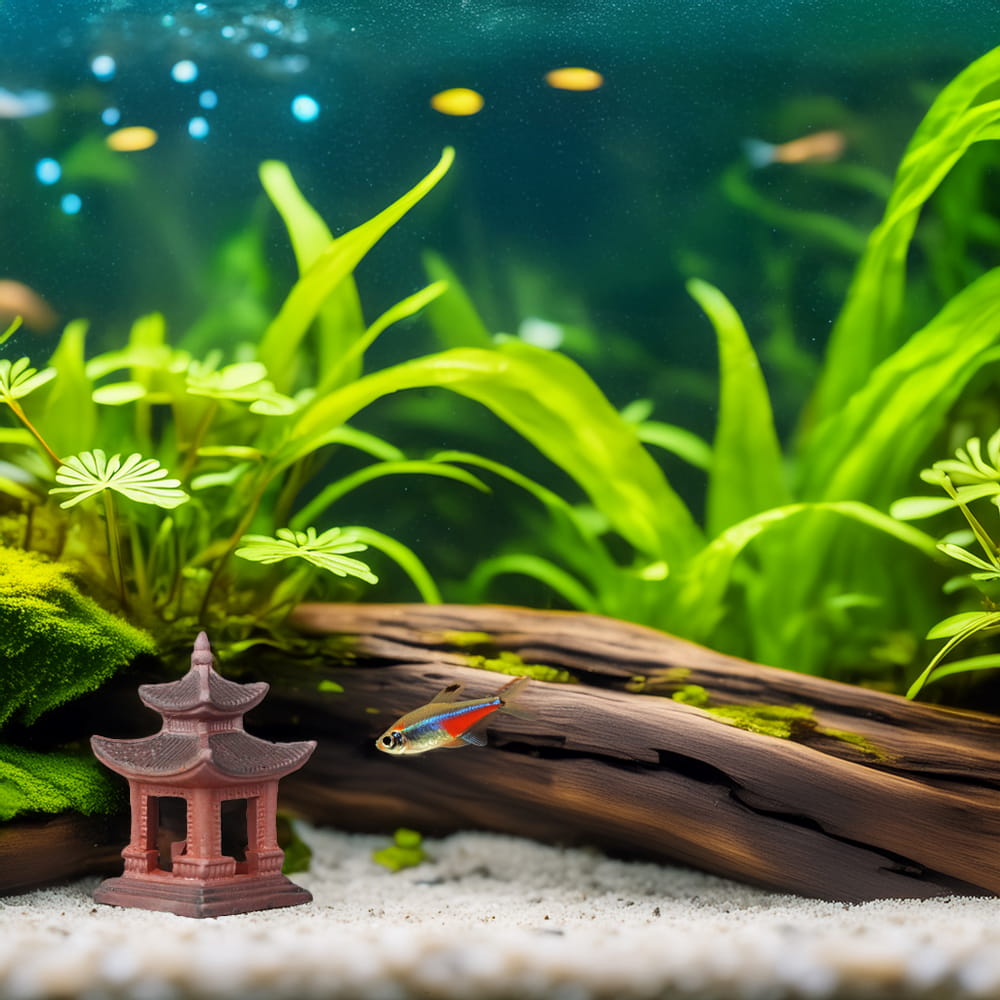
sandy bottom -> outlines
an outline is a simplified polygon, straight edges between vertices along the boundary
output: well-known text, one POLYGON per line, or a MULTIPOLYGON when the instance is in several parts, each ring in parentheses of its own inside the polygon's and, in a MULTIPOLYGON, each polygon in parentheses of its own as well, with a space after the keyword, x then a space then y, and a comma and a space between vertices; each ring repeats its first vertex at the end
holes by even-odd
POLYGON ((758 890, 685 869, 615 861, 586 850, 564 850, 492 834, 460 834, 426 844, 430 860, 395 874, 373 863, 371 853, 388 839, 304 828, 303 835, 316 851, 311 871, 294 877, 315 895, 312 905, 204 920, 96 905, 91 898, 96 879, 0 900, 0 998, 199 998, 420 998, 588 1000, 592 998, 729 997, 1000 997, 1000 899, 949 898, 927 901, 885 901, 854 906, 818 902, 758 890))

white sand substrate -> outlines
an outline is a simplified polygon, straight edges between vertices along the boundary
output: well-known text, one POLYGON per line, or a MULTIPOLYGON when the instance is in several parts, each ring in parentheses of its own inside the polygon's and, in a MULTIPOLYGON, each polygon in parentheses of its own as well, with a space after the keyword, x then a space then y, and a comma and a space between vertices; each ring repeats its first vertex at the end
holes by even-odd
POLYGON ((312 905, 203 920, 98 905, 90 898, 96 878, 0 900, 0 997, 163 1000, 195 998, 357 998, 361 1000, 472 1000, 570 1000, 652 998, 1000 997, 1000 900, 952 897, 925 901, 882 901, 859 905, 819 902, 754 889, 683 868, 611 860, 596 852, 555 848, 499 835, 466 833, 427 843, 428 862, 394 874, 372 862, 372 850, 389 844, 389 837, 348 835, 305 827, 302 832, 315 851, 312 870, 294 877, 315 895, 312 905))

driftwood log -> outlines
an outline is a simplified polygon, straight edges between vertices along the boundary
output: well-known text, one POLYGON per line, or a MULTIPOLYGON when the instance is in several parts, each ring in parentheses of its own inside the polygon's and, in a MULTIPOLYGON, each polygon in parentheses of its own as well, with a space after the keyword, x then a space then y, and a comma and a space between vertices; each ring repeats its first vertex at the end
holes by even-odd
MULTIPOLYGON (((586 614, 491 607, 404 605, 302 605, 292 619, 302 633, 327 637, 324 664, 257 651, 242 662, 243 679, 267 679, 272 693, 247 720, 248 730, 270 739, 317 738, 320 744, 308 767, 281 782, 285 806, 314 821, 346 829, 388 832, 403 824, 433 835, 461 829, 491 829, 563 844, 590 844, 623 856, 681 863, 764 887, 844 901, 951 894, 1000 894, 1000 719, 906 702, 901 698, 735 659, 642 627, 586 614), (519 671, 518 663, 562 670, 561 682, 533 681, 524 692, 523 705, 534 718, 491 715, 489 746, 398 758, 378 753, 373 741, 398 716, 430 699, 442 686, 460 679, 469 698, 493 693, 506 679, 482 667, 519 671), (792 714, 787 739, 746 730, 717 713, 672 698, 691 684, 706 689, 709 710, 732 706, 806 706, 792 714)), ((134 675, 105 696, 93 730, 116 736, 148 733, 156 721, 138 706, 134 675)), ((106 860, 116 853, 91 825, 84 847, 74 841, 58 861, 49 854, 49 879, 85 871, 117 869, 106 860)), ((0 893, 23 887, 24 854, 7 849, 17 823, 0 827, 0 893)), ((44 824, 19 841, 19 848, 45 852, 44 824)))

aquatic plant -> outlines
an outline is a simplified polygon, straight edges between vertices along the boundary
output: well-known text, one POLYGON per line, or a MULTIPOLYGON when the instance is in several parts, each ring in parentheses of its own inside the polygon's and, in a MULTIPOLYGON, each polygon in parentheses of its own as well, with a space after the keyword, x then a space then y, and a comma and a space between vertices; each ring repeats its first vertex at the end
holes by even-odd
POLYGON ((1000 668, 1000 654, 990 653, 942 663, 956 647, 975 638, 993 635, 1000 629, 1000 608, 995 601, 1000 580, 1000 549, 992 534, 972 512, 970 504, 988 499, 996 506, 1000 503, 1000 433, 998 429, 986 443, 984 456, 980 438, 971 438, 953 459, 940 460, 921 472, 921 479, 942 489, 946 497, 910 497, 897 501, 890 510, 893 515, 904 520, 924 518, 958 508, 968 524, 969 533, 952 533, 937 544, 941 552, 975 570, 951 579, 944 588, 950 593, 974 587, 980 594, 982 609, 951 615, 933 626, 927 634, 928 639, 947 639, 907 691, 907 697, 914 698, 929 683, 953 675, 1000 668), (967 536, 977 543, 983 554, 979 555, 960 544, 967 536))
MULTIPOLYGON (((882 222, 870 236, 828 349, 818 386, 790 447, 783 451, 776 434, 768 392, 742 321, 722 292, 697 278, 687 286, 714 326, 720 358, 719 414, 711 445, 650 421, 646 404, 613 416, 597 405, 574 411, 581 428, 609 422, 649 445, 665 447, 707 471, 707 506, 703 529, 656 469, 643 464, 640 472, 617 481, 615 498, 591 492, 589 506, 568 503, 543 486, 495 464, 488 469, 526 489, 545 509, 547 524, 528 552, 510 551, 481 563, 473 577, 470 598, 481 599, 496 576, 513 572, 540 580, 573 606, 636 620, 764 662, 827 675, 892 674, 913 663, 920 627, 941 606, 925 556, 938 554, 932 537, 888 517, 888 505, 905 491, 970 379, 991 360, 1000 334, 1000 268, 975 276, 920 325, 906 311, 906 262, 920 211, 974 143, 1000 136, 1000 101, 992 99, 1000 72, 1000 48, 977 60, 942 91, 914 135, 896 175, 882 222), (631 544, 624 559, 615 533, 631 544), (908 556, 900 541, 920 556, 908 556)), ((552 357, 553 405, 561 405, 564 393, 588 400, 593 389, 582 372, 552 357)), ((588 456, 599 476, 614 475, 603 454, 592 448, 588 456)), ((571 464, 556 447, 548 455, 568 472, 571 464)), ((503 344, 502 348, 525 356, 531 348, 503 344)))

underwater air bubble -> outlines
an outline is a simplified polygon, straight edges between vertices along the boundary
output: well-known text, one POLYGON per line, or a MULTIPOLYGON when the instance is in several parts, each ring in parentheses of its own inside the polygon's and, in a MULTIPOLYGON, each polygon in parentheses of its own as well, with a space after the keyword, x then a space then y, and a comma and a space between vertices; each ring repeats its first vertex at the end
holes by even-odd
POLYGON ((158 139, 157 131, 145 126, 132 126, 123 128, 111 133, 105 137, 105 144, 114 151, 125 152, 137 151, 147 149, 154 145, 158 139))
POLYGON ((482 109, 484 102, 482 95, 475 91, 467 88, 452 88, 440 92, 432 96, 430 100, 430 106, 440 113, 453 116, 468 116, 476 114, 482 109))
POLYGON ((225 25, 220 30, 220 34, 227 39, 231 39, 235 37, 237 33, 237 29, 231 25, 225 25))
POLYGON ((197 116, 190 119, 188 126, 189 135, 193 138, 198 139, 204 139, 209 133, 210 129, 208 121, 203 117, 197 116))
POLYGON ((269 52, 269 47, 266 43, 260 42, 253 42, 248 46, 247 51, 248 55, 252 58, 259 59, 265 59, 269 52))
POLYGON ((60 199, 60 207, 63 212, 68 215, 74 215, 78 213, 82 207, 82 200, 76 193, 67 193, 60 199))
POLYGON ((118 124, 120 120, 121 116, 120 110, 115 107, 108 107, 101 112, 101 119, 102 123, 110 127, 118 124))
POLYGON ((271 34, 277 34, 281 32, 284 26, 280 20, 276 18, 270 18, 264 24, 264 30, 271 34))
POLYGON ((547 84, 556 89, 575 91, 589 91, 598 89, 604 84, 603 76, 596 71, 580 67, 564 67, 549 71, 544 78, 547 84))
POLYGON ((199 2, 194 5, 195 12, 203 16, 207 16, 211 14, 211 11, 208 4, 203 2, 199 2))
POLYGON ((198 69, 196 64, 190 60, 182 60, 174 64, 171 70, 171 76, 176 82, 183 83, 188 83, 194 81, 198 75, 198 69))
POLYGON ((44 185, 50 185, 55 183, 61 178, 61 166, 57 161, 51 158, 43 158, 36 163, 35 172, 37 180, 44 185))
POLYGON ((205 90, 199 95, 198 102, 201 107, 205 109, 214 109, 218 103, 218 96, 216 92, 212 90, 205 90))
POLYGON ((525 342, 544 349, 553 350, 557 348, 562 344, 564 337, 563 328, 559 325, 537 317, 527 317, 520 323, 517 336, 525 342))
POLYGON ((291 103, 291 113, 298 121, 307 122, 315 120, 319 116, 320 107, 319 103, 313 98, 307 95, 300 95, 295 97, 291 103))
POLYGON ((116 61, 110 54, 101 54, 94 57, 90 65, 91 70, 95 77, 101 80, 109 80, 114 77, 116 70, 116 61))

